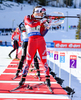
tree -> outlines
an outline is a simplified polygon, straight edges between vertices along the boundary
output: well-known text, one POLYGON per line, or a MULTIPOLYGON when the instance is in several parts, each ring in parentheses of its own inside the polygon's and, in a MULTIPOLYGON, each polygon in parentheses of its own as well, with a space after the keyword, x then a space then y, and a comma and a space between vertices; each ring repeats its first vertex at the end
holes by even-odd
POLYGON ((78 24, 76 32, 76 39, 81 39, 81 14, 80 16, 79 23, 78 24))
POLYGON ((0 3, 2 3, 2 0, 0 0, 0 3))
POLYGON ((76 0, 75 0, 74 7, 75 9, 76 7, 76 0))
POLYGON ((18 3, 23 3, 23 0, 17 0, 18 3))
POLYGON ((46 6, 46 0, 38 0, 40 5, 45 6, 46 6))
POLYGON ((73 4, 73 0, 64 0, 65 5, 66 3, 66 8, 68 6, 72 6, 73 4))

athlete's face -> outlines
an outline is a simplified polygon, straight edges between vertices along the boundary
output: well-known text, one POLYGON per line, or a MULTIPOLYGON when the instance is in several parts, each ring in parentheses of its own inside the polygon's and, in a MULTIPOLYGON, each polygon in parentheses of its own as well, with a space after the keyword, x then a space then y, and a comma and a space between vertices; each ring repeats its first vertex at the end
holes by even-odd
POLYGON ((34 16, 41 16, 42 18, 43 14, 44 13, 34 13, 34 16))
POLYGON ((43 13, 38 13, 37 15, 42 17, 43 15, 43 13))

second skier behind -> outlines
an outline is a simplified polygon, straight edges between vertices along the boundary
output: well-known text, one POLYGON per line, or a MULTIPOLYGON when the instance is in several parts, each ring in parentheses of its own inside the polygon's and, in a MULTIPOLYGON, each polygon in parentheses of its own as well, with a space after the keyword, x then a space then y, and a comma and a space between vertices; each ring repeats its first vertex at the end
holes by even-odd
POLYGON ((12 34, 11 38, 11 42, 13 47, 13 49, 9 54, 8 56, 11 58, 11 54, 16 50, 16 55, 15 59, 18 59, 18 49, 21 44, 21 34, 19 28, 16 28, 16 29, 12 34))

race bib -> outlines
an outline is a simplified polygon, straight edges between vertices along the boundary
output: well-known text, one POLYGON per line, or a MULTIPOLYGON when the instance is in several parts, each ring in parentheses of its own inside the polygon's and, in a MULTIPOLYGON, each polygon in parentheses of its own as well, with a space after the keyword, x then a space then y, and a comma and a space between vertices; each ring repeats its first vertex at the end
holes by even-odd
POLYGON ((35 27, 31 28, 31 30, 40 30, 40 26, 35 27))

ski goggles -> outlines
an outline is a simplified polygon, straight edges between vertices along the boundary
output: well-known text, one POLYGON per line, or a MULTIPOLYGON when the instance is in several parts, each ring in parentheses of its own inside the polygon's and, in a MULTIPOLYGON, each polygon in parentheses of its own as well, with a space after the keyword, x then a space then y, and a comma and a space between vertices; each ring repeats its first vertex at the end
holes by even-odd
POLYGON ((44 8, 35 8, 34 14, 35 13, 46 13, 46 9, 44 8))

